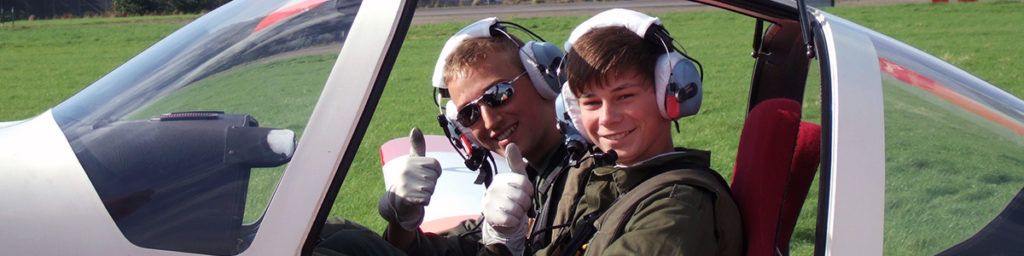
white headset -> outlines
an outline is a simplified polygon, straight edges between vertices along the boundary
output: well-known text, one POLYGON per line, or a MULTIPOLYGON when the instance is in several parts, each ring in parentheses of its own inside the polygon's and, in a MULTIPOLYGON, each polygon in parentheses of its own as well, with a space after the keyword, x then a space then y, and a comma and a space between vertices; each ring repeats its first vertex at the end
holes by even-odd
MULTIPOLYGON (((467 167, 473 170, 482 167, 488 168, 486 158, 490 157, 489 153, 473 135, 468 127, 464 127, 456 121, 458 109, 450 99, 444 104, 443 100, 449 98, 447 85, 443 79, 448 57, 466 40, 476 38, 504 37, 514 41, 513 37, 509 34, 505 25, 510 25, 523 31, 539 41, 528 41, 519 46, 519 56, 523 66, 529 76, 532 83, 542 98, 552 100, 559 96, 560 84, 565 81, 564 76, 560 76, 558 68, 564 54, 556 45, 546 42, 531 31, 515 23, 499 21, 496 17, 490 17, 475 22, 467 26, 448 39, 444 46, 436 63, 432 79, 432 85, 435 90, 435 103, 439 108, 438 121, 452 145, 463 154, 467 167)), ((489 183, 489 178, 484 178, 484 183, 489 183)))
POLYGON ((550 100, 556 98, 560 90, 560 83, 565 80, 559 76, 557 70, 564 54, 558 47, 553 44, 544 41, 539 36, 517 24, 499 21, 495 16, 474 22, 461 30, 447 40, 436 63, 432 79, 432 84, 436 89, 447 90, 443 75, 446 67, 447 59, 453 51, 459 47, 465 40, 473 38, 505 37, 513 40, 504 25, 511 25, 529 34, 541 41, 528 41, 521 45, 519 51, 520 59, 538 93, 545 99, 550 100))
MULTIPOLYGON (((702 99, 702 71, 697 68, 699 62, 681 52, 673 45, 674 41, 657 17, 652 17, 642 13, 631 10, 617 8, 602 12, 583 22, 573 30, 564 46, 567 52, 571 51, 572 46, 577 39, 592 30, 597 28, 619 26, 624 27, 635 33, 642 38, 655 42, 665 47, 665 53, 658 57, 654 72, 655 93, 661 116, 666 119, 673 120, 696 114, 699 110, 702 99)), ((568 87, 568 81, 563 86, 561 96, 563 106, 572 123, 579 129, 583 127, 580 118, 580 109, 576 98, 568 87)))

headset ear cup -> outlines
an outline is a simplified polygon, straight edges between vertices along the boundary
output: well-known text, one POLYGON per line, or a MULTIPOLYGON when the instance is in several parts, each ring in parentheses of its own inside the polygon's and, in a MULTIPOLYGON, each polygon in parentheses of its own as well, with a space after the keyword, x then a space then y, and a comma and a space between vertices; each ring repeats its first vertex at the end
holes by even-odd
POLYGON ((673 119, 685 117, 697 114, 701 106, 703 93, 702 84, 699 71, 692 61, 684 57, 679 62, 674 65, 670 81, 670 83, 675 85, 673 93, 675 100, 679 104, 672 109, 678 109, 678 114, 673 119))
POLYGON ((552 100, 558 96, 561 84, 564 80, 556 69, 564 54, 558 47, 553 44, 546 42, 529 41, 525 43, 519 52, 521 61, 538 93, 545 99, 552 100))
POLYGON ((673 60, 676 59, 671 53, 666 53, 658 57, 655 67, 654 72, 655 97, 659 108, 659 111, 662 117, 668 119, 673 119, 669 114, 667 110, 669 109, 669 101, 675 101, 675 99, 670 97, 671 93, 666 93, 670 90, 669 85, 672 73, 673 60))
POLYGON ((672 120, 696 114, 699 110, 701 104, 702 96, 701 81, 699 72, 694 64, 688 59, 678 52, 671 52, 659 56, 655 69, 655 82, 656 96, 662 117, 668 119, 672 120), (683 95, 691 96, 687 98, 679 98, 683 95), (679 93, 681 90, 688 93, 679 93))
POLYGON ((586 134, 581 115, 581 109, 578 100, 569 88, 568 82, 565 82, 562 87, 560 95, 561 102, 556 102, 556 104, 561 104, 564 110, 556 109, 556 115, 562 115, 558 113, 563 111, 568 118, 567 123, 571 124, 576 131, 578 131, 587 142, 592 144, 593 142, 586 134))

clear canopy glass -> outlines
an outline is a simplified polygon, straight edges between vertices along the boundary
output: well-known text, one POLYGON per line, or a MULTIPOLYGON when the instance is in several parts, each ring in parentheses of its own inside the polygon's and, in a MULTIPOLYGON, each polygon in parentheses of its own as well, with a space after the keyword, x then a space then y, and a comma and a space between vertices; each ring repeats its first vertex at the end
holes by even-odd
POLYGON ((258 230, 260 219, 306 125, 344 42, 361 1, 334 0, 249 1, 235 0, 185 26, 54 108, 53 114, 115 223, 128 240, 140 247, 210 254, 236 254, 246 249, 258 230))

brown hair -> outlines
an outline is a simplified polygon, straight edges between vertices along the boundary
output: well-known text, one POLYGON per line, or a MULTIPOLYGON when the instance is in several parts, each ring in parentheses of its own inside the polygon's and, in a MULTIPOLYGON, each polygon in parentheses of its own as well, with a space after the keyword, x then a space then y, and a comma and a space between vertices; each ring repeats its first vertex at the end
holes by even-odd
POLYGON ((468 68, 475 66, 486 59, 489 54, 507 54, 510 61, 509 65, 518 66, 522 66, 518 52, 520 46, 524 43, 514 36, 508 35, 511 37, 497 36, 482 38, 472 38, 464 40, 447 58, 443 75, 443 79, 446 83, 455 77, 464 75, 468 68))
POLYGON ((627 28, 619 26, 596 28, 579 37, 565 57, 565 69, 569 86, 573 94, 578 97, 583 92, 605 86, 607 78, 613 71, 615 75, 630 71, 636 72, 649 81, 653 81, 655 64, 659 55, 664 52, 664 48, 646 40, 627 28))

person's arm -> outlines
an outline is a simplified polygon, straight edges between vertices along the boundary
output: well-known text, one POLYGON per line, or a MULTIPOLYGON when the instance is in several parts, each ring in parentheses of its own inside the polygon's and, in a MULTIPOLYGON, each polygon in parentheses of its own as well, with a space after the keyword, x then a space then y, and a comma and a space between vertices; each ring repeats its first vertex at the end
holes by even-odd
POLYGON ((462 222, 457 226, 451 229, 438 233, 426 233, 418 230, 414 232, 404 233, 409 236, 407 241, 390 241, 397 238, 394 235, 399 233, 391 233, 391 230, 401 229, 401 227, 390 226, 384 231, 384 238, 409 255, 477 255, 479 251, 483 250, 478 220, 467 220, 462 222), (405 243, 401 248, 398 243, 405 243))
POLYGON ((400 250, 407 251, 412 243, 416 240, 416 236, 418 235, 419 231, 409 231, 405 230, 398 224, 389 222, 389 223, 383 235, 384 239, 400 250))
POLYGON ((429 202, 441 172, 440 164, 435 158, 425 157, 425 142, 422 132, 417 128, 413 128, 410 133, 410 155, 403 157, 397 158, 384 166, 383 173, 386 190, 378 201, 378 211, 381 217, 389 223, 384 235, 385 239, 399 249, 406 250, 419 232, 419 225, 423 222, 424 214, 424 208, 429 202))
POLYGON ((438 234, 424 233, 417 229, 411 231, 393 223, 390 224, 384 235, 386 240, 411 255, 522 255, 525 249, 526 233, 528 229, 527 212, 530 207, 533 185, 527 177, 524 163, 516 145, 512 143, 507 146, 506 152, 509 156, 508 160, 510 172, 496 174, 485 194, 483 204, 483 215, 476 220, 462 222, 458 227, 438 234))
POLYGON ((623 234, 606 247, 603 255, 716 255, 718 243, 715 232, 714 197, 711 192, 688 185, 673 185, 665 188, 649 196, 639 203, 634 215, 625 224, 623 234))
POLYGON ((484 193, 483 207, 484 223, 482 223, 482 243, 492 251, 514 255, 524 255, 526 248, 526 236, 529 229, 528 212, 531 208, 531 202, 534 191, 533 185, 530 181, 526 170, 526 166, 516 143, 509 143, 505 151, 510 172, 500 172, 495 175, 491 184, 484 193))

